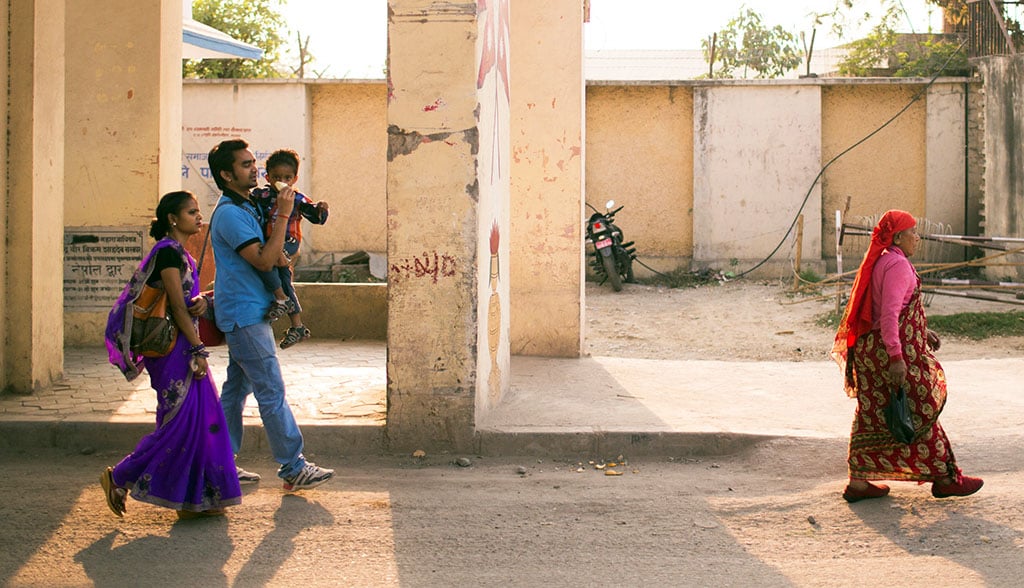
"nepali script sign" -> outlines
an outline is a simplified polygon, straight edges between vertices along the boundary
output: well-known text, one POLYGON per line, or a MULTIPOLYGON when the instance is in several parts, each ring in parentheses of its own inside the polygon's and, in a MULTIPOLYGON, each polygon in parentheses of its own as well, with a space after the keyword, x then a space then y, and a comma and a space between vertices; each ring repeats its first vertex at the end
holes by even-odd
POLYGON ((117 227, 66 227, 64 238, 64 308, 68 311, 94 311, 109 310, 142 259, 146 233, 145 228, 117 227))

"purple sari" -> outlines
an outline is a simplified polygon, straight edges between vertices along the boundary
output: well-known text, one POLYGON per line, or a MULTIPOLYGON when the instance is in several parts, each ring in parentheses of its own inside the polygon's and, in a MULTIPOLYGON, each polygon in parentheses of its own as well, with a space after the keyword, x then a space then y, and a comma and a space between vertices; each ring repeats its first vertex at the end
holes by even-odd
POLYGON ((131 496, 137 500, 178 510, 199 511, 218 509, 241 503, 241 493, 226 423, 215 385, 209 372, 203 379, 194 380, 188 352, 190 344, 181 331, 171 352, 165 357, 143 357, 133 353, 129 347, 132 319, 132 304, 154 271, 156 253, 160 248, 173 247, 180 253, 189 271, 183 273, 181 285, 186 302, 199 293, 195 261, 177 241, 166 237, 156 243, 132 277, 110 312, 105 336, 110 362, 119 368, 130 382, 144 369, 149 372, 151 385, 157 394, 156 430, 141 439, 134 451, 113 468, 113 481, 118 486, 128 488, 131 496))

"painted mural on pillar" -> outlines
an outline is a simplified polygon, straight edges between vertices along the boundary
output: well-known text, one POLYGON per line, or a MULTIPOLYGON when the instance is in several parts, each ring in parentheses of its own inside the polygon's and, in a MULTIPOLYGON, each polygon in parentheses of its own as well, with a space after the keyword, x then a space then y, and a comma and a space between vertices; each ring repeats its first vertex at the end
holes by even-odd
POLYGON ((506 105, 510 104, 509 81, 509 57, 508 53, 509 35, 509 9, 507 0, 478 0, 478 13, 484 15, 482 46, 477 82, 478 91, 483 89, 487 76, 493 72, 497 75, 494 91, 493 123, 495 131, 492 135, 491 148, 491 175, 500 178, 502 164, 499 143, 501 138, 499 122, 497 118, 500 111, 498 107, 502 94, 506 105))
POLYGON ((490 393, 493 398, 500 396, 501 372, 498 360, 498 352, 502 322, 501 311, 501 301, 498 289, 498 285, 500 274, 499 251, 500 233, 497 221, 493 222, 489 241, 490 251, 490 266, 489 279, 490 293, 487 317, 488 323, 488 349, 491 362, 491 370, 488 377, 488 384, 490 393))
POLYGON ((508 232, 508 117, 510 102, 509 77, 509 0, 478 0, 477 5, 480 22, 479 65, 477 80, 481 134, 481 184, 488 197, 480 200, 487 205, 483 217, 490 221, 481 224, 481 236, 488 235, 490 261, 488 275, 482 295, 487 297, 488 303, 481 335, 485 337, 490 361, 486 375, 488 401, 495 403, 500 399, 507 369, 507 353, 499 353, 503 342, 503 332, 507 346, 508 311, 501 298, 507 295, 508 287, 502 283, 501 232, 508 232))

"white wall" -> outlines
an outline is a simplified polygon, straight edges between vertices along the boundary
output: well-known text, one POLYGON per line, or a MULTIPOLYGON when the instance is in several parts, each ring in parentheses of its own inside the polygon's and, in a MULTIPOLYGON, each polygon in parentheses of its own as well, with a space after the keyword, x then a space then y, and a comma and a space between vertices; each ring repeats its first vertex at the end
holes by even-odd
POLYGON ((210 212, 219 194, 207 163, 207 154, 213 146, 225 139, 242 138, 248 142, 260 165, 260 184, 265 183, 263 166, 268 155, 279 148, 295 149, 301 157, 298 190, 307 191, 312 162, 308 159, 309 149, 308 109, 305 85, 299 82, 282 81, 263 84, 235 84, 213 81, 209 83, 193 82, 183 85, 182 166, 182 188, 196 194, 203 208, 210 212))
POLYGON ((966 234, 965 221, 965 191, 966 187, 965 166, 966 157, 965 146, 965 88, 961 85, 946 84, 929 87, 927 98, 926 139, 926 205, 925 216, 931 220, 938 220, 950 226, 952 234, 966 234))
MULTIPOLYGON (((726 86, 702 87, 694 89, 694 263, 700 266, 728 269, 730 260, 739 260, 743 270, 749 261, 758 261, 773 249, 795 217, 821 166, 821 89, 814 85, 798 86, 726 86)), ((821 259, 821 192, 819 183, 814 186, 804 208, 803 253, 805 260, 821 259)), ((778 260, 787 260, 790 249, 783 249, 778 260)))

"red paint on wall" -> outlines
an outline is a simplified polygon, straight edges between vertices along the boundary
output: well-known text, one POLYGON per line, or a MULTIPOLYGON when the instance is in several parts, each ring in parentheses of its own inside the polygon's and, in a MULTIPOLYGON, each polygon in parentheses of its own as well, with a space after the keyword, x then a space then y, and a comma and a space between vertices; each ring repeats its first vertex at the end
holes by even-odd
POLYGON ((453 277, 456 273, 457 263, 455 258, 447 254, 440 254, 435 250, 434 252, 425 252, 421 255, 410 258, 405 258, 391 264, 389 268, 389 279, 396 281, 403 278, 429 278, 435 285, 440 277, 453 277))
POLYGON ((434 102, 423 107, 423 112, 432 112, 438 110, 440 107, 445 105, 445 102, 441 98, 437 98, 434 102))

